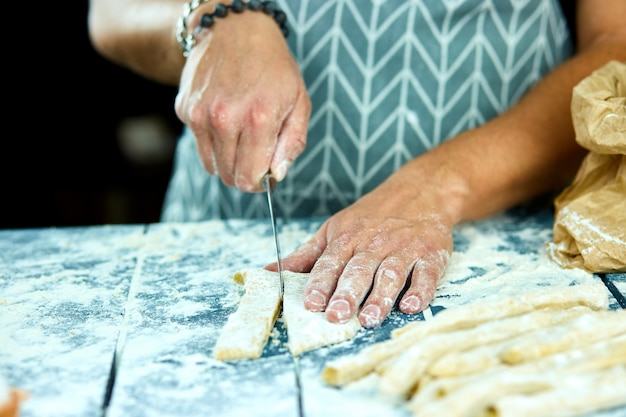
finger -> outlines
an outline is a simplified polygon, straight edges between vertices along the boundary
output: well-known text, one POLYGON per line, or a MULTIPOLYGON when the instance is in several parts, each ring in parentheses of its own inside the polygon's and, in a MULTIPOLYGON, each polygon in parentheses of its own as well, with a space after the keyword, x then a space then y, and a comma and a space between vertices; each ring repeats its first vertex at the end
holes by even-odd
POLYGON ((200 113, 199 107, 191 104, 189 99, 179 91, 175 100, 175 109, 177 115, 183 123, 187 124, 193 133, 195 140, 199 158, 205 170, 212 175, 219 175, 219 171, 217 165, 217 158, 214 151, 213 138, 205 123, 200 123, 196 121, 199 119, 205 120, 206 119, 195 115, 200 113))
POLYGON ((336 288, 332 296, 326 309, 326 316, 329 321, 334 323, 345 322, 356 314, 363 300, 371 288, 372 279, 380 263, 379 257, 371 252, 360 252, 350 259, 338 280, 336 288))
POLYGON ((411 270, 413 262, 411 258, 401 254, 396 255, 392 255, 383 260, 375 273, 372 290, 366 301, 363 305, 358 317, 363 327, 368 328, 378 327, 385 319, 393 307, 398 296, 404 287, 408 276, 411 270))
MULTIPOLYGON (((300 246, 293 252, 283 259, 281 262, 283 269, 296 272, 310 272, 313 266, 322 253, 325 246, 325 240, 322 233, 318 233, 311 238, 311 239, 300 246)), ((265 269, 276 272, 278 270, 276 261, 265 266, 265 269)))
POLYGON ((236 146, 239 141, 236 137, 225 139, 215 146, 214 161, 216 168, 215 172, 219 175, 225 185, 230 186, 235 186, 234 173, 237 155, 236 152, 236 146))
POLYGON ((438 281, 443 275, 450 255, 448 251, 442 249, 425 256, 417 260, 414 266, 411 276, 411 281, 410 285, 399 304, 400 311, 407 314, 415 314, 425 309, 433 298, 437 287, 438 281))
POLYGON ((277 181, 282 181, 286 175, 289 168, 293 162, 305 149, 308 127, 308 123, 311 111, 311 101, 305 89, 298 99, 294 108, 287 116, 278 137, 278 141, 275 152, 272 159, 270 168, 277 181))
POLYGON ((204 168, 208 173, 212 175, 219 176, 219 170, 217 166, 217 162, 215 152, 214 154, 210 136, 207 135, 203 138, 196 135, 196 144, 201 161, 204 168))
POLYGON ((237 110, 233 108, 232 104, 225 101, 216 101, 212 106, 210 112, 211 127, 209 131, 212 139, 212 148, 215 164, 223 183, 229 186, 235 186, 234 178, 237 155, 237 149, 240 139, 241 129, 237 110))
POLYGON ((234 182, 236 187, 244 191, 251 192, 262 190, 261 181, 263 175, 269 171, 272 158, 276 150, 280 128, 283 122, 283 115, 278 112, 268 110, 271 106, 260 103, 251 106, 242 130, 238 147, 236 153, 237 157, 234 182))
POLYGON ((307 310, 312 311, 325 311, 331 296, 335 290, 337 283, 339 277, 343 271, 344 267, 353 254, 352 245, 347 244, 342 238, 335 239, 332 246, 327 246, 311 270, 310 275, 304 290, 304 305, 307 310))

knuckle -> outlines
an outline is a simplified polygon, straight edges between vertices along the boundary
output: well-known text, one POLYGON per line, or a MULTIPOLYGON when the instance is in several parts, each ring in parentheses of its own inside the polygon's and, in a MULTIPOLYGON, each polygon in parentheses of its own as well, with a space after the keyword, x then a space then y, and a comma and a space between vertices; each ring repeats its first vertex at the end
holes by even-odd
POLYGON ((252 130, 256 130, 261 129, 267 124, 270 118, 270 114, 262 103, 255 103, 250 107, 248 119, 248 123, 252 130))
POLYGON ((346 268, 345 268, 343 276, 350 279, 362 277, 367 276, 371 276, 373 271, 371 264, 367 263, 354 262, 350 262, 346 268))
POLYGON ((379 278, 396 282, 402 280, 406 277, 406 268, 400 268, 399 265, 395 265, 391 266, 387 264, 383 267, 380 270, 379 278))
MULTIPOLYGON (((209 107, 208 118, 211 125, 215 131, 222 133, 228 131, 233 125, 234 112, 231 106, 223 100, 214 100, 209 107)), ((196 116, 201 120, 205 117, 203 112, 199 112, 196 116)))
POLYGON ((322 255, 315 264, 312 273, 314 270, 315 275, 319 277, 324 276, 326 277, 332 274, 336 274, 344 269, 344 262, 338 260, 330 256, 322 255))

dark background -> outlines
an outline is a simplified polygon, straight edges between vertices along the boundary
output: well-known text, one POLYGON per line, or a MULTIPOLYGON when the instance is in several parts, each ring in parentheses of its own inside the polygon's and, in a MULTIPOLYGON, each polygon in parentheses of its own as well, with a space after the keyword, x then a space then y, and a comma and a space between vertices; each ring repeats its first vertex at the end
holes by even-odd
POLYGON ((95 52, 89 41, 87 29, 88 1, 80 2, 42 3, 30 22, 21 19, 4 54, 5 84, 4 137, 0 146, 2 156, 0 188, 0 229, 12 228, 146 223, 158 221, 162 202, 171 170, 173 146, 182 126, 174 114, 175 87, 168 87, 147 80, 107 61, 95 52), (124 152, 127 136, 140 137, 140 143, 148 144, 132 154, 124 152), (129 124, 136 126, 130 134, 120 134, 120 127, 129 124))

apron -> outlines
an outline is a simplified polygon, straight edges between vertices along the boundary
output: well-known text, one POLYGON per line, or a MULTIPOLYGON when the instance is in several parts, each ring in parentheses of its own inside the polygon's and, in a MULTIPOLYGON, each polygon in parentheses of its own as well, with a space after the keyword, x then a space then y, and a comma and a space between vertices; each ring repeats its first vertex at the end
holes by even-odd
MULTIPOLYGON (((513 105, 543 76, 571 55, 572 43, 566 20, 558 0, 278 0, 278 4, 287 15, 290 32, 288 44, 301 69, 312 103, 306 149, 296 160, 275 192, 276 212, 285 218, 328 216, 349 205, 374 188, 406 162, 465 130, 481 125, 513 105)), ((184 222, 222 218, 256 218, 269 216, 264 193, 245 193, 222 184, 219 178, 210 176, 202 167, 191 130, 185 128, 177 144, 172 175, 165 197, 161 220, 184 222)))

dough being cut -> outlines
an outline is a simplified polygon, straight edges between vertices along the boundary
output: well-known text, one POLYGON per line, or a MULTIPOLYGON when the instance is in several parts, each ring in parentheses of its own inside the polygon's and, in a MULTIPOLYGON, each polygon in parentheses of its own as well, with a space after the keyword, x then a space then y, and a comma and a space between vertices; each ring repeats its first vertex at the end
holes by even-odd
POLYGON ((321 347, 339 343, 351 339, 361 327, 359 319, 355 316, 345 323, 332 323, 327 320, 324 312, 312 312, 305 309, 303 303, 303 293, 308 274, 283 271, 285 285, 283 305, 283 317, 288 335, 288 347, 293 355, 298 355, 306 351, 321 347))
POLYGON ((267 342, 280 308, 281 297, 280 290, 280 282, 278 274, 260 269, 261 270, 239 272, 234 275, 234 281, 244 285, 244 292, 237 310, 230 315, 218 338, 214 350, 214 357, 219 360, 255 359, 260 357, 267 342))
MULTIPOLYGON (((268 340, 281 306, 280 281, 278 273, 262 269, 239 272, 235 274, 234 281, 244 285, 244 294, 237 309, 228 319, 220 334, 214 349, 214 357, 219 360, 256 359, 260 357, 268 340)), ((287 330, 288 339, 287 346, 293 355, 298 355, 304 352, 321 347, 339 343, 351 339, 362 326, 356 317, 344 323, 335 324, 328 321, 323 312, 311 312, 305 309, 303 303, 303 292, 308 274, 284 271, 283 319, 287 330)))

